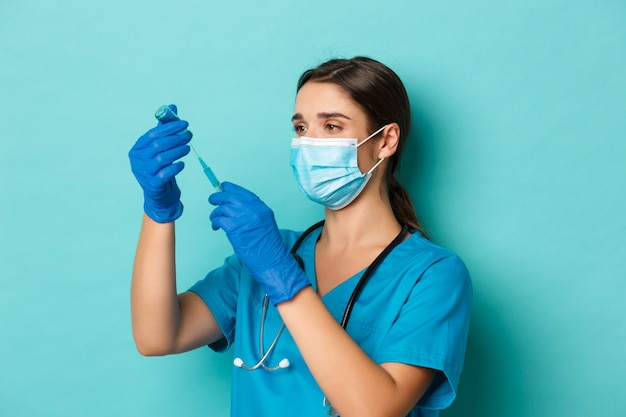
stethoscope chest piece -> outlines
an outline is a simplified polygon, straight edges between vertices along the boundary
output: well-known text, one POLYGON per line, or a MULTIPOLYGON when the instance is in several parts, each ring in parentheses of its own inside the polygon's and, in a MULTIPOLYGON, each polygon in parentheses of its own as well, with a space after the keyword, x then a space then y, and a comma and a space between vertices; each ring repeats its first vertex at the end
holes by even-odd
POLYGON ((322 405, 327 415, 331 417, 338 417, 339 415, 332 405, 328 400, 326 396, 324 396, 322 405))
POLYGON ((263 340, 264 328, 269 302, 269 298, 267 294, 265 294, 263 302, 262 314, 260 323, 259 346, 260 360, 253 366, 246 365, 240 357, 236 357, 233 362, 234 366, 251 371, 261 368, 267 371, 275 371, 279 369, 289 368, 290 363, 287 358, 283 358, 276 366, 266 366, 265 361, 274 350, 277 343, 285 327, 283 322, 267 351, 265 351, 263 340))

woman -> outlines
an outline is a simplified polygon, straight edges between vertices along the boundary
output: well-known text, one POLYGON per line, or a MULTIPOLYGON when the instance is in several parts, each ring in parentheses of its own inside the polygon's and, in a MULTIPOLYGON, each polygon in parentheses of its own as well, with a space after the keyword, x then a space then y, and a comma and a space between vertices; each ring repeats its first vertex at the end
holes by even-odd
POLYGON ((471 285, 466 268, 456 255, 426 240, 408 196, 395 176, 410 126, 409 100, 401 81, 391 69, 369 58, 359 57, 347 60, 332 60, 304 73, 299 81, 292 120, 296 138, 292 140, 291 164, 300 189, 311 199, 325 205, 325 222, 304 235, 293 255, 290 250, 301 233, 277 229, 272 211, 253 193, 232 183, 222 183, 223 191, 212 194, 208 202, 217 206, 211 214, 212 229, 224 229, 236 253, 187 291, 177 296, 174 259, 174 220, 183 213, 175 177, 184 165, 175 161, 189 152, 187 122, 177 121, 159 125, 140 138, 129 154, 133 171, 144 190, 145 214, 138 244, 132 282, 132 310, 133 332, 138 350, 145 355, 162 355, 187 351, 205 345, 219 352, 234 346, 235 365, 233 369, 232 410, 233 416, 324 416, 434 416, 453 401, 462 366, 469 324, 471 285))

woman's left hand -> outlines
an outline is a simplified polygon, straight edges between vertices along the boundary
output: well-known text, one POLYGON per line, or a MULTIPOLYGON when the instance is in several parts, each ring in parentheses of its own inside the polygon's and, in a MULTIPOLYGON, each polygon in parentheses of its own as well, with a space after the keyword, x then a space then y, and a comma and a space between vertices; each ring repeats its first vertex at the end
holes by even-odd
POLYGON ((212 194, 209 198, 209 203, 217 206, 210 215, 213 230, 223 229, 232 245, 236 254, 244 265, 249 269, 256 280, 262 284, 271 301, 276 305, 292 298, 302 289, 310 284, 304 273, 287 249, 277 227, 273 211, 254 194, 244 188, 229 182, 222 182, 223 191, 212 194))

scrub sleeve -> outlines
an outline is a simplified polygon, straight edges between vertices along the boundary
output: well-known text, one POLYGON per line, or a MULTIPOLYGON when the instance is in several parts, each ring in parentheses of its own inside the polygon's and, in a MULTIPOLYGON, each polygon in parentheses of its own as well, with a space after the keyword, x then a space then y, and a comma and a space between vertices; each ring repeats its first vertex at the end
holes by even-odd
POLYGON ((468 332, 472 290, 468 272, 462 261, 454 253, 441 258, 433 257, 432 262, 421 274, 397 317, 396 321, 391 327, 385 337, 386 341, 374 356, 377 363, 398 362, 439 370, 433 382, 417 406, 432 409, 442 409, 448 407, 455 398, 463 364, 468 332))

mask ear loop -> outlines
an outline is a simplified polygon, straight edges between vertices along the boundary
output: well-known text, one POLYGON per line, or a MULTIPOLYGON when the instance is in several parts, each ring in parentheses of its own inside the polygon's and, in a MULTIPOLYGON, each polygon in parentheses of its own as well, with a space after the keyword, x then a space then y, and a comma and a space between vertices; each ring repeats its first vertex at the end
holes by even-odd
POLYGON ((384 125, 379 129, 365 139, 359 143, 354 146, 357 147, 357 148, 366 142, 370 139, 375 136, 387 127, 389 125, 384 125))
MULTIPOLYGON (((389 125, 384 125, 379 129, 372 134, 361 142, 354 146, 357 148, 367 141, 373 137, 374 137, 388 126, 389 125)), ((383 162, 385 158, 383 157, 368 171, 362 176, 366 176, 372 173, 377 167, 379 165, 383 162)))
POLYGON ((366 176, 372 173, 377 167, 378 166, 383 162, 385 158, 383 157, 365 174, 363 175, 366 176))

